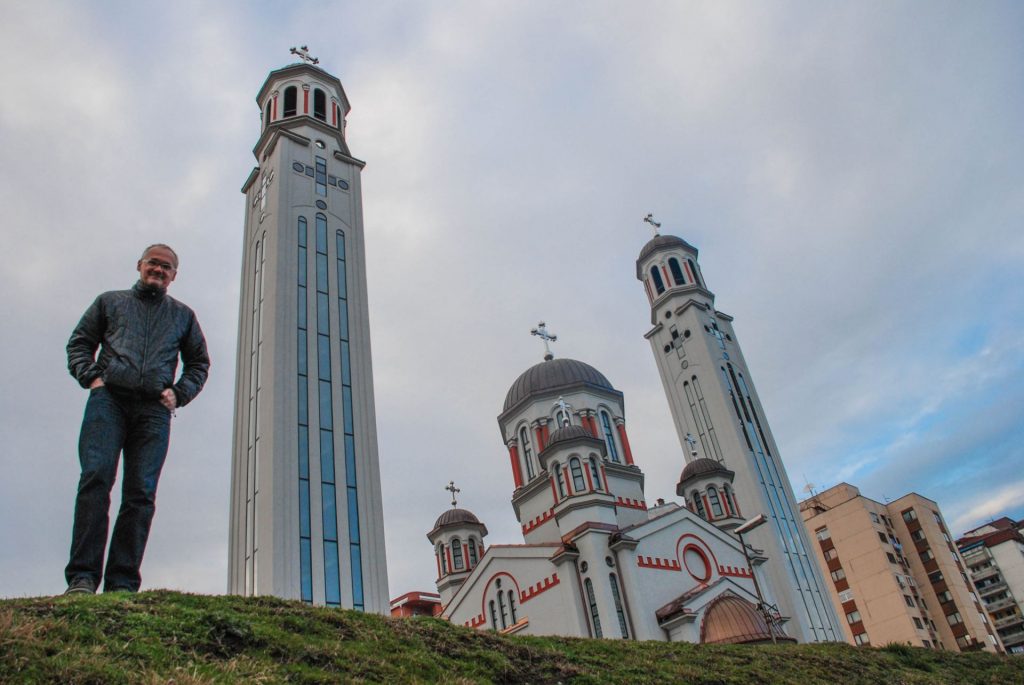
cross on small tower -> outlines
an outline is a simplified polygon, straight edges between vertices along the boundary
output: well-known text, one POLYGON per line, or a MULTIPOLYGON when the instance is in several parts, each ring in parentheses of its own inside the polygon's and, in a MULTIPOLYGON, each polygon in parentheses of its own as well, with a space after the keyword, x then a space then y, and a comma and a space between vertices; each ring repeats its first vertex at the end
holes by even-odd
POLYGON ((312 57, 309 53, 307 45, 304 45, 298 48, 293 47, 290 49, 290 53, 298 56, 304 63, 317 65, 319 62, 318 58, 312 57))
POLYGON ((697 441, 691 433, 687 433, 685 440, 689 446, 693 457, 696 457, 697 453, 696 446, 697 441))
POLYGON ((450 481, 448 485, 444 489, 451 492, 452 498, 452 506, 454 509, 457 505, 456 494, 462 491, 455 486, 454 482, 450 481))
POLYGON ((653 228, 655 237, 659 236, 659 230, 661 226, 661 223, 655 221, 652 213, 648 213, 643 219, 643 221, 650 224, 653 228))
POLYGON ((570 415, 571 406, 567 404, 562 396, 559 396, 558 401, 558 405, 563 414, 563 426, 567 426, 571 424, 570 415))
POLYGON ((557 341, 557 335, 549 334, 546 328, 545 322, 541 321, 536 328, 531 329, 531 335, 539 337, 544 341, 545 349, 544 361, 551 361, 554 357, 550 350, 549 343, 557 341))

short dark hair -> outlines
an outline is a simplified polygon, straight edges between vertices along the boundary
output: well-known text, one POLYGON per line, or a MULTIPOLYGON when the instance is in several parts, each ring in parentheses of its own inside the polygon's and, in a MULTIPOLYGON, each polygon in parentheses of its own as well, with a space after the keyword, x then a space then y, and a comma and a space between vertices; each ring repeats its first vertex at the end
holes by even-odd
POLYGON ((147 246, 144 250, 140 259, 144 258, 149 251, 154 248, 161 248, 165 249, 171 253, 173 257, 173 265, 176 271, 179 262, 177 253, 168 245, 161 243, 158 243, 147 246))

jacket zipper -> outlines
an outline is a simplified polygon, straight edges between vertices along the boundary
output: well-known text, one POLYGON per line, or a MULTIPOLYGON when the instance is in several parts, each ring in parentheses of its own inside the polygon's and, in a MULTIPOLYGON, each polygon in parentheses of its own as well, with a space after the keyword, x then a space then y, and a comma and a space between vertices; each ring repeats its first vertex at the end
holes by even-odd
POLYGON ((144 347, 142 361, 140 368, 139 387, 144 391, 143 379, 144 381, 144 371, 146 367, 147 360, 150 329, 151 306, 143 300, 143 304, 146 308, 146 325, 144 333, 144 347))

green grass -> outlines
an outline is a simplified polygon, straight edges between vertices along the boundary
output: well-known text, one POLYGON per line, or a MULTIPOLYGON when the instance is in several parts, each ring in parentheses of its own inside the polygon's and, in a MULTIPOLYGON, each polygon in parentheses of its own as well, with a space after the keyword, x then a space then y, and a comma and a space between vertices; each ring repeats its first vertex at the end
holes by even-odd
POLYGON ((803 685, 847 683, 935 683, 1024 684, 1024 660, 979 653, 959 654, 895 645, 879 649, 839 645, 722 646, 506 636, 462 628, 434 618, 393 619, 266 598, 203 596, 163 592, 8 600, 0 601, 0 683, 237 683, 438 682, 461 683, 697 683, 708 685, 739 683, 799 683, 803 685))

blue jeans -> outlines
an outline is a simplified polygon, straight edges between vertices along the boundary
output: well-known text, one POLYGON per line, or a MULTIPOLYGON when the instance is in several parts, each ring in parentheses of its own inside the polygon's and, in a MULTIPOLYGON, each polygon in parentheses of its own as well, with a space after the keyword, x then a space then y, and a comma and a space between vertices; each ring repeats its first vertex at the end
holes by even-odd
POLYGON ((140 568, 154 513, 157 484, 168 448, 170 432, 170 411, 155 399, 144 399, 104 386, 90 390, 79 439, 80 479, 77 492, 70 560, 64 572, 68 583, 79 577, 89 577, 96 586, 105 577, 105 588, 138 590, 141 583, 140 568), (115 481, 118 463, 123 450, 122 501, 115 525, 104 575, 103 561, 109 522, 110 493, 115 481))

